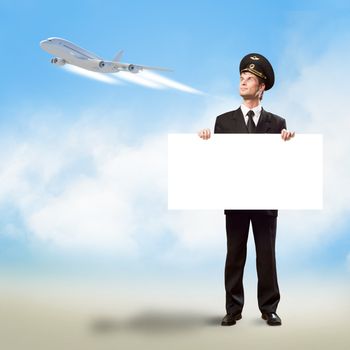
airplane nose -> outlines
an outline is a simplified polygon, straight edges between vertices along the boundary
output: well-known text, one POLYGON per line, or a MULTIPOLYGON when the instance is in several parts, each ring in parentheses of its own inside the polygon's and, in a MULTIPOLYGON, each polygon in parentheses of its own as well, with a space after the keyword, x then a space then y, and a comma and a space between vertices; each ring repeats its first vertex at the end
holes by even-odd
POLYGON ((40 47, 44 48, 47 44, 47 40, 44 40, 40 41, 40 47))

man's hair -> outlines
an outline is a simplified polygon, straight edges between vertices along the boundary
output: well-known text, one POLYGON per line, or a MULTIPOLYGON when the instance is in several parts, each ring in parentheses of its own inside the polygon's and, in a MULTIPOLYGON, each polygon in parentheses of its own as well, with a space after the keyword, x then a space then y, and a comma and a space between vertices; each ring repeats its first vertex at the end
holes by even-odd
MULTIPOLYGON (((264 84, 266 88, 265 80, 257 76, 259 84, 259 85, 264 84)), ((264 91, 261 93, 260 100, 260 102, 263 98, 264 91)))
POLYGON ((257 76, 259 83, 260 84, 265 84, 265 80, 262 78, 257 76))

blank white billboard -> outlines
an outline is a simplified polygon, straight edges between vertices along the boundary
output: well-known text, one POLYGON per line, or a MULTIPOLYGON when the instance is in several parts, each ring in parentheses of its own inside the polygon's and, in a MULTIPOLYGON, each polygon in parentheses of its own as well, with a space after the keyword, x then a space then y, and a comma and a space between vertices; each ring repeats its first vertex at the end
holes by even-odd
POLYGON ((298 134, 292 139, 284 142, 279 134, 215 134, 208 140, 201 140, 197 134, 168 134, 168 209, 322 209, 323 191, 323 139, 321 134, 298 134))

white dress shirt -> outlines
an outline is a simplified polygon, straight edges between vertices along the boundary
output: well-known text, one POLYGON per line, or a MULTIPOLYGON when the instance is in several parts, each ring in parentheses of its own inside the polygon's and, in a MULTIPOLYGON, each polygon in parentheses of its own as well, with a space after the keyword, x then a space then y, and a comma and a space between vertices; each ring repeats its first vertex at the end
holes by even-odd
POLYGON ((255 126, 257 126, 261 113, 262 107, 260 104, 257 106, 251 109, 244 105, 245 104, 241 104, 240 108, 241 108, 245 120, 246 126, 249 118, 247 114, 250 110, 252 110, 254 113, 253 119, 255 126))

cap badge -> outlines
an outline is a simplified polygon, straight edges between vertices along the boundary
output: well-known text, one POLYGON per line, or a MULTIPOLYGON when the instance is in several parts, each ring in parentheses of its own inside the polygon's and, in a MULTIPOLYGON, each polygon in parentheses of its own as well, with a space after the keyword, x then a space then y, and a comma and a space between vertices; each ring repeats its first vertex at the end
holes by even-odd
POLYGON ((258 61, 260 58, 256 56, 252 56, 249 58, 255 61, 258 61))
POLYGON ((254 69, 255 68, 255 64, 250 64, 249 67, 250 69, 254 69))

